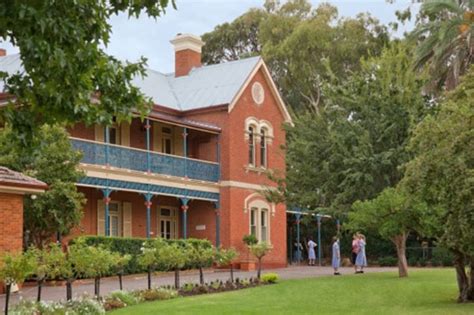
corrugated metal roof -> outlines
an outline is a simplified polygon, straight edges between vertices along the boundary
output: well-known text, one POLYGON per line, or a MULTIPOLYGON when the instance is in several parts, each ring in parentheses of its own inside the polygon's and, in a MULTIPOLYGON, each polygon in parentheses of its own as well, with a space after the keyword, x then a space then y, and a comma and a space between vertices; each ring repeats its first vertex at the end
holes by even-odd
MULTIPOLYGON (((146 70, 147 77, 138 77, 133 80, 133 84, 141 89, 144 94, 152 98, 153 103, 177 110, 182 111, 202 108, 226 104, 229 104, 233 99, 259 61, 261 57, 253 57, 235 61, 201 67, 192 69, 188 75, 175 78, 174 73, 170 74, 165 74, 149 69, 146 70)), ((19 71, 23 71, 19 54, 0 57, 0 71, 5 71, 11 74, 19 71)), ((0 80, 0 90, 3 90, 3 82, 0 80)))

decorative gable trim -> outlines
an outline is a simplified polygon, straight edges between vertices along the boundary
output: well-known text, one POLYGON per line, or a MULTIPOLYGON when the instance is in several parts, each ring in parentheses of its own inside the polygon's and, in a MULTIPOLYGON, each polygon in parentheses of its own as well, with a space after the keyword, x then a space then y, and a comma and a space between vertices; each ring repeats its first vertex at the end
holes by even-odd
POLYGON ((270 87, 270 90, 273 96, 276 100, 279 108, 284 118, 285 122, 289 123, 289 124, 293 125, 292 119, 284 102, 275 84, 267 67, 262 58, 260 59, 241 87, 238 92, 234 97, 228 108, 229 114, 233 109, 244 92, 249 85, 256 73, 261 69, 263 69, 263 73, 266 80, 270 87))

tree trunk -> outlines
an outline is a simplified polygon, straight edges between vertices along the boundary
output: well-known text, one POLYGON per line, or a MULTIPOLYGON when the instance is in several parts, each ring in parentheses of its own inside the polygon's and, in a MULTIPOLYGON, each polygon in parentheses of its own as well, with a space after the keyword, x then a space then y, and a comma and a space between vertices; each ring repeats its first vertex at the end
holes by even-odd
POLYGON ((200 283, 202 285, 204 285, 204 279, 203 270, 201 266, 199 267, 200 283))
POLYGON ((119 282, 119 287, 121 291, 123 290, 122 275, 122 273, 120 273, 118 274, 119 282))
POLYGON ((234 281, 234 274, 233 265, 231 262, 230 267, 230 277, 232 284, 234 281))
POLYGON ((261 278, 261 272, 262 258, 258 258, 258 266, 257 277, 259 281, 261 278))
POLYGON ((474 257, 473 257, 471 258, 470 259, 470 278, 468 292, 468 300, 472 302, 473 300, 474 302, 474 257))
POLYGON ((149 267, 147 271, 148 286, 148 290, 152 289, 151 288, 151 267, 149 267))
POLYGON ((179 270, 179 268, 176 268, 175 271, 175 289, 178 290, 180 286, 179 270))
POLYGON ((10 296, 11 288, 11 284, 7 284, 6 287, 6 293, 5 306, 5 310, 4 314, 7 315, 8 315, 9 305, 10 296))
POLYGON ((458 287, 459 292, 458 301, 459 303, 463 303, 469 301, 468 296, 469 286, 468 279, 465 268, 465 259, 463 254, 458 251, 454 251, 454 266, 456 271, 458 287))
POLYGON ((392 242, 395 244, 397 252, 398 264, 399 276, 400 278, 404 277, 408 277, 408 265, 406 257, 406 242, 408 235, 408 233, 403 233, 401 234, 396 236, 392 238, 392 242))
POLYGON ((37 290, 38 288, 37 295, 37 302, 40 302, 41 300, 42 291, 43 279, 38 279, 37 282, 37 290))
POLYGON ((68 279, 67 278, 66 285, 66 289, 67 301, 70 301, 72 298, 72 280, 68 279))
POLYGON ((100 298, 100 277, 96 277, 95 280, 95 284, 94 288, 95 296, 98 298, 100 298))

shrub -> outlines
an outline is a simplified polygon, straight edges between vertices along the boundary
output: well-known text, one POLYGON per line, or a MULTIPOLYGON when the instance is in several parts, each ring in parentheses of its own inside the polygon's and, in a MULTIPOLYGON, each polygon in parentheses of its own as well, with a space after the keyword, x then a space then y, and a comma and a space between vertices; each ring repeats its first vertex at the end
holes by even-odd
POLYGON ((119 300, 128 306, 129 305, 133 305, 137 304, 141 301, 139 297, 129 292, 125 291, 113 291, 110 295, 109 297, 112 299, 119 300))
POLYGON ((418 262, 418 261, 417 257, 411 256, 413 257, 409 257, 407 260, 409 266, 417 266, 418 262))
POLYGON ((254 245, 258 243, 258 241, 255 235, 251 234, 247 235, 246 234, 243 238, 243 242, 248 246, 250 246, 254 245))
MULTIPOLYGON (((125 274, 143 273, 147 271, 145 267, 139 263, 138 258, 142 252, 143 243, 148 240, 145 238, 134 238, 95 236, 81 236, 70 241, 70 245, 82 239, 88 245, 96 247, 97 246, 101 246, 111 252, 116 252, 122 255, 129 254, 131 257, 128 263, 123 269, 125 274)), ((199 239, 177 239, 175 240, 164 240, 169 244, 175 244, 179 247, 185 247, 189 245, 192 245, 196 247, 212 248, 212 244, 209 240, 199 239)), ((185 266, 186 270, 198 267, 193 265, 192 262, 188 262, 185 266)), ((164 271, 163 267, 159 266, 156 270, 160 271, 164 271)))
POLYGON ((275 273, 267 273, 262 275, 261 279, 263 283, 271 283, 269 284, 277 283, 279 279, 279 275, 275 273))
POLYGON ((127 306, 125 303, 120 300, 112 298, 108 297, 110 298, 106 298, 103 305, 105 310, 108 311, 110 311, 116 309, 122 308, 127 306))
POLYGON ((431 262, 433 266, 452 266, 453 264, 453 256, 450 251, 444 248, 438 247, 433 249, 432 255, 431 262))
POLYGON ((387 256, 385 257, 380 257, 378 260, 378 264, 381 266, 396 266, 398 263, 398 259, 395 257, 387 256))
POLYGON ((105 314, 105 309, 97 300, 87 297, 73 300, 66 302, 37 302, 25 300, 21 301, 12 308, 12 314, 21 315, 39 314, 44 315, 61 315, 65 314, 70 315, 100 315, 105 314))
POLYGON ((139 294, 142 299, 146 301, 162 300, 166 300, 171 299, 178 297, 178 293, 176 290, 160 288, 155 288, 153 289, 140 291, 139 294))
POLYGON ((103 306, 95 299, 90 298, 86 297, 83 298, 71 300, 65 303, 67 311, 66 314, 83 315, 100 315, 105 314, 105 310, 103 306))

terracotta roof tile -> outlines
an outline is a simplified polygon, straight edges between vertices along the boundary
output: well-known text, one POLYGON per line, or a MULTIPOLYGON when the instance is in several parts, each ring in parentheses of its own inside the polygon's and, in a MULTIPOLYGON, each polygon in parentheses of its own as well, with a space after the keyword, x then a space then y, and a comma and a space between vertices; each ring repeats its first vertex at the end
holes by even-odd
POLYGON ((34 178, 25 175, 19 172, 13 171, 8 168, 0 166, 0 185, 9 186, 15 186, 34 187, 46 189, 47 188, 47 184, 34 178))

